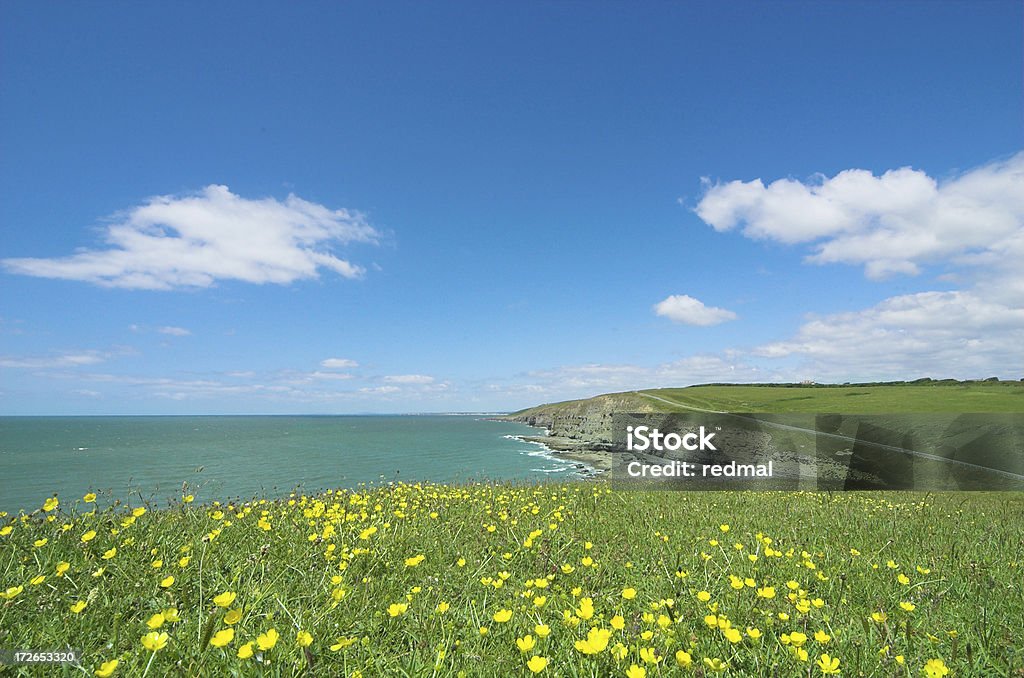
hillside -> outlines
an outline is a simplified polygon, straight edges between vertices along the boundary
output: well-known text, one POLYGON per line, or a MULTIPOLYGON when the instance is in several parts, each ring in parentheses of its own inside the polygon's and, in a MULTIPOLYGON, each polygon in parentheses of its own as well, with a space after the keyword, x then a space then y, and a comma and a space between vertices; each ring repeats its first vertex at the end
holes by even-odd
POLYGON ((587 399, 540 405, 510 414, 503 418, 547 429, 547 435, 526 438, 534 442, 542 443, 568 457, 605 470, 622 461, 609 455, 613 448, 613 415, 625 413, 668 413, 694 411, 721 413, 815 414, 834 413, 853 415, 898 414, 1024 413, 1024 382, 929 380, 910 382, 830 385, 817 384, 730 385, 718 384, 634 391, 602 395, 587 399))

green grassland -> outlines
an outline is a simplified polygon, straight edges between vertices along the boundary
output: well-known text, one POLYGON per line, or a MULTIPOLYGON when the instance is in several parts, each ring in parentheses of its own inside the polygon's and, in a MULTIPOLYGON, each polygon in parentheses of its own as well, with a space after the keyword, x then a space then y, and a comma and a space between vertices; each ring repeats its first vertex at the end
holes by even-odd
POLYGON ((584 409, 589 404, 611 403, 612 410, 621 411, 638 411, 671 412, 697 409, 719 412, 766 413, 820 413, 831 412, 849 414, 927 413, 1024 413, 1024 382, 990 381, 921 380, 914 382, 902 382, 847 385, 791 384, 742 385, 722 384, 643 390, 604 395, 591 399, 543 405, 516 413, 546 413, 584 409))
MULTIPOLYGON (((185 499, 169 508, 130 511, 77 500, 51 501, 28 515, 3 517, 0 530, 0 647, 52 650, 68 646, 82 650, 81 668, 89 675, 162 676, 567 676, 876 676, 1021 676, 1024 669, 1024 496, 1012 494, 614 492, 604 483, 543 484, 406 485, 200 506, 185 499)), ((61 675, 59 667, 0 667, 0 674, 61 675)), ((65 665, 62 675, 80 675, 80 669, 65 665)))

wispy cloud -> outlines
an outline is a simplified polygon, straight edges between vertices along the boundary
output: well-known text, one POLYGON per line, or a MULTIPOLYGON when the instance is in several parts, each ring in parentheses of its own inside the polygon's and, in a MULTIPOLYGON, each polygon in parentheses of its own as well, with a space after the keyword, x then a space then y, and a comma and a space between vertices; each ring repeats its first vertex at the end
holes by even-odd
POLYGON ((1024 344, 1024 307, 1007 305, 982 297, 971 291, 917 293, 892 297, 870 308, 809 318, 791 338, 757 347, 750 354, 771 359, 798 358, 803 375, 821 380, 849 380, 902 379, 921 376, 971 378, 994 376, 1017 377, 1022 366, 1021 348, 1024 344))
POLYGON ((383 381, 391 383, 403 384, 422 385, 431 384, 436 380, 432 376, 417 374, 407 374, 405 375, 394 375, 384 376, 383 381))
POLYGON ((40 369, 52 369, 94 365, 102 362, 107 358, 102 354, 95 351, 74 353, 67 353, 59 355, 38 357, 0 357, 0 367, 11 368, 40 369))
POLYGON ((190 330, 184 328, 173 326, 164 326, 158 328, 157 331, 162 334, 181 337, 184 336, 189 336, 192 334, 190 330))
POLYGON ((358 363, 357 361, 345 358, 329 358, 321 361, 320 366, 329 369, 345 369, 358 367, 358 363))
POLYGON ((60 258, 7 258, 1 262, 9 272, 39 277, 85 281, 107 287, 165 290, 182 287, 207 287, 219 280, 282 284, 317 277, 323 268, 349 278, 361 277, 365 269, 333 254, 332 248, 354 242, 375 243, 380 235, 359 213, 343 209, 333 210, 290 194, 283 202, 275 199, 246 199, 232 193, 226 186, 211 185, 194 195, 156 197, 115 217, 104 234, 109 248, 88 250, 60 258))
POLYGON ((654 310, 657 315, 665 317, 675 322, 695 326, 712 326, 731 320, 736 319, 737 315, 733 312, 722 308, 714 307, 709 307, 697 299, 686 295, 671 295, 654 306, 654 310))

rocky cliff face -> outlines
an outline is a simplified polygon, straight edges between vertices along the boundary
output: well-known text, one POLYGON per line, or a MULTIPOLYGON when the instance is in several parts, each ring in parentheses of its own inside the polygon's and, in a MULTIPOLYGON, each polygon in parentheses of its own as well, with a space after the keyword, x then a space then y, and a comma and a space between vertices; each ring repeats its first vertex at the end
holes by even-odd
POLYGON ((628 412, 650 412, 654 410, 643 398, 632 393, 624 393, 599 396, 591 399, 544 405, 512 414, 504 418, 535 426, 547 428, 550 436, 590 444, 608 444, 612 442, 613 415, 628 412))

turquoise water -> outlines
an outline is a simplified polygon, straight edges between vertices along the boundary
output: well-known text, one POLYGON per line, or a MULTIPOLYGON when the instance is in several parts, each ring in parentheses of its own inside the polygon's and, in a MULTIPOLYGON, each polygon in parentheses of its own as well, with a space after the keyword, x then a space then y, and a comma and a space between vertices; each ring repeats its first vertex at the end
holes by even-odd
POLYGON ((533 480, 574 475, 572 464, 549 457, 541 447, 510 438, 515 435, 536 434, 538 430, 521 424, 490 421, 477 415, 451 416, 330 416, 86 417, 0 417, 0 511, 32 510, 55 491, 69 503, 90 490, 101 494, 101 502, 119 499, 140 503, 141 498, 160 501, 181 495, 184 482, 199 501, 284 495, 299 487, 303 492, 391 481, 455 481, 511 479, 533 480))

